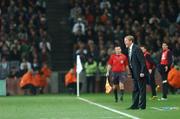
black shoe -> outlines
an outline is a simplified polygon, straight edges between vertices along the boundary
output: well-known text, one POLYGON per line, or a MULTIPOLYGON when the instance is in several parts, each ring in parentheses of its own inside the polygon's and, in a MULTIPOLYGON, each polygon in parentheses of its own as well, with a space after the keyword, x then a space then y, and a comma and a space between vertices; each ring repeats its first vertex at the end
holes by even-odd
POLYGON ((118 102, 118 97, 116 97, 114 98, 116 103, 118 102))
POLYGON ((123 101, 123 96, 121 96, 120 99, 120 101, 123 101))
POLYGON ((140 108, 137 107, 131 107, 127 108, 127 110, 136 110, 140 108))

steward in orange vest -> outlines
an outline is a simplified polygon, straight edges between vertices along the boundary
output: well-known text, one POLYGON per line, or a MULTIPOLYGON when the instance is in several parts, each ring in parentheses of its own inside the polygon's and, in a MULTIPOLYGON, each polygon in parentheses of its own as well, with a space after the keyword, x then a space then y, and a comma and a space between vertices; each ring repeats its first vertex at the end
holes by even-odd
POLYGON ((72 93, 76 94, 76 73, 74 69, 72 68, 66 73, 65 78, 65 85, 68 89, 69 94, 70 93, 72 93))
POLYGON ((27 95, 29 91, 30 93, 31 94, 36 95, 38 86, 39 84, 39 80, 41 80, 41 74, 40 76, 39 72, 37 68, 35 69, 33 70, 35 71, 32 70, 25 73, 22 77, 19 85, 20 85, 21 88, 24 89, 24 94, 27 95))
POLYGON ((176 88, 180 88, 180 72, 179 67, 175 67, 177 66, 174 67, 169 71, 168 76, 168 82, 172 87, 176 88))
POLYGON ((46 63, 44 63, 42 68, 41 69, 40 74, 41 72, 41 78, 39 84, 40 89, 40 93, 43 94, 44 92, 44 88, 48 85, 48 81, 47 81, 50 77, 52 72, 49 67, 48 67, 46 63))

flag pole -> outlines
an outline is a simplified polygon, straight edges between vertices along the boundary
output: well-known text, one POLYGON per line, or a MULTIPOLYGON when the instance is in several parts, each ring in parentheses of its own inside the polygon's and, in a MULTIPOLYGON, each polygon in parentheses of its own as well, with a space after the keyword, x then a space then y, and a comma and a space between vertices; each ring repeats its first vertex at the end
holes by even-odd
POLYGON ((80 94, 79 91, 80 93, 79 88, 79 80, 80 76, 79 75, 83 68, 82 67, 81 60, 79 55, 77 55, 76 62, 76 67, 77 79, 76 83, 77 87, 77 97, 81 96, 80 95, 80 94))
POLYGON ((77 87, 77 97, 81 96, 79 94, 79 73, 77 73, 77 83, 76 81, 77 87))

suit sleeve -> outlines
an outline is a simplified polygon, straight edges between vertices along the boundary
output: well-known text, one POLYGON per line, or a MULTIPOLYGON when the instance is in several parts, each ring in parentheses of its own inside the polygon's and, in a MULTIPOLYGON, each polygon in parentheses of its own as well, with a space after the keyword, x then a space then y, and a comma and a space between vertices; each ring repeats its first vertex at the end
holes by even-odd
POLYGON ((137 48, 136 52, 137 54, 138 61, 140 65, 140 67, 141 73, 145 73, 146 66, 144 57, 143 53, 140 48, 137 48))

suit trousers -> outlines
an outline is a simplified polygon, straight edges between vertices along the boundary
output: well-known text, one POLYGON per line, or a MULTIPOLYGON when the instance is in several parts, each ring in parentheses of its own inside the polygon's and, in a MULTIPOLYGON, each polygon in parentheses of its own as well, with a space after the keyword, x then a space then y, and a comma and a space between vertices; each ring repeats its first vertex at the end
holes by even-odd
POLYGON ((131 107, 134 108, 138 108, 145 109, 146 107, 146 80, 145 78, 141 78, 139 79, 133 79, 133 85, 134 83, 133 89, 133 93, 132 98, 133 102, 131 107))
POLYGON ((152 69, 152 73, 150 75, 149 84, 151 88, 152 94, 152 96, 156 96, 157 95, 156 88, 155 74, 155 69, 152 69))

